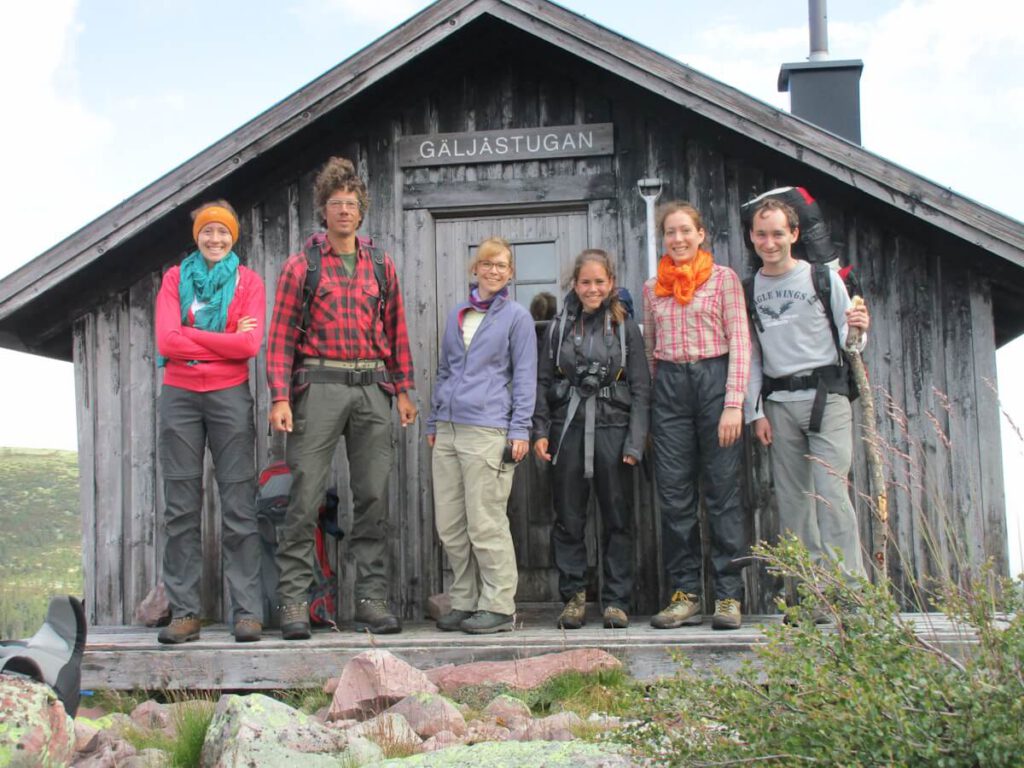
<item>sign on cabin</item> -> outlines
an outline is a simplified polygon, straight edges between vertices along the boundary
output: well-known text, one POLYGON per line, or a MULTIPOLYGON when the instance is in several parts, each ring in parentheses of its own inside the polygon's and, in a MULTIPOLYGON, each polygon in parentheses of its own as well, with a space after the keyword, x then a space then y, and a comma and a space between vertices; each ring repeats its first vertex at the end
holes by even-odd
POLYGON ((542 160, 566 157, 608 155, 613 153, 613 123, 494 130, 408 136, 400 138, 398 148, 399 162, 402 167, 429 166, 498 162, 517 160, 542 160))

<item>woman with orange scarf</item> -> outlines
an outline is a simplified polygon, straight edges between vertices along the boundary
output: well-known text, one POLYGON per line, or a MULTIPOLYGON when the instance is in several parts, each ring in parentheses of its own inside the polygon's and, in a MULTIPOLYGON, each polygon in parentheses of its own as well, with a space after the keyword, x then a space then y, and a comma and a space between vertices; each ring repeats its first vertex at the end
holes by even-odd
POLYGON ((654 628, 665 629, 702 623, 702 553, 698 507, 698 478, 705 497, 711 540, 711 560, 715 585, 714 629, 735 629, 741 625, 742 579, 737 559, 746 553, 747 535, 740 495, 742 408, 749 372, 750 348, 749 329, 741 281, 732 269, 715 263, 712 254, 704 249, 705 231, 700 213, 689 203, 674 201, 659 207, 658 226, 664 241, 657 276, 648 280, 643 289, 645 350, 653 376, 651 423, 662 537, 663 560, 671 596, 670 604, 650 619, 654 628))

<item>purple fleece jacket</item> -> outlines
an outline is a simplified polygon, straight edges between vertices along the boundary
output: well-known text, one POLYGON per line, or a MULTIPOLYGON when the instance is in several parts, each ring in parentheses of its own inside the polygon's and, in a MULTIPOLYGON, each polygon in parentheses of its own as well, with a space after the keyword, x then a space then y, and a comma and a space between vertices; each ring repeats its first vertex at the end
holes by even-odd
POLYGON ((460 318, 472 306, 467 302, 460 304, 449 315, 441 347, 426 434, 435 434, 437 421, 506 429, 508 439, 528 439, 536 397, 537 345, 533 319, 525 308, 505 296, 498 296, 494 300, 476 332, 468 349, 464 344, 460 318))

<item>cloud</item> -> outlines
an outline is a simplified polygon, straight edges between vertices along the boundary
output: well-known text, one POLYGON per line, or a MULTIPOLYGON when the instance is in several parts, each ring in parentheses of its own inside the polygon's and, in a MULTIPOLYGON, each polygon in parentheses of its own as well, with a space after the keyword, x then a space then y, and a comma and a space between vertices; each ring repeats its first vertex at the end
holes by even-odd
POLYGON ((3 10, 0 30, 0 82, 7 104, 15 106, 0 123, 0 142, 6 179, 18 181, 0 185, 0 210, 18 216, 18 226, 5 228, 5 248, 0 253, 0 275, 8 273, 84 223, 82 216, 99 211, 73 205, 57 206, 55 200, 90 200, 95 192, 95 179, 100 173, 97 149, 112 137, 112 125, 83 105, 76 95, 75 41, 80 30, 74 21, 75 3, 70 0, 57 0, 46 4, 12 3, 3 10), (72 220, 65 218, 73 210, 72 220))

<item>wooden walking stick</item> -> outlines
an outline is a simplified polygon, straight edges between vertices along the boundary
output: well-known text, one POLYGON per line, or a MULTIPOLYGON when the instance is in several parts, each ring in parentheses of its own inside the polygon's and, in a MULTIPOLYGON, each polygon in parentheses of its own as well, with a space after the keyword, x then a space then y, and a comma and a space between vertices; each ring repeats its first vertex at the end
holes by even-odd
MULTIPOLYGON (((880 583, 887 581, 886 555, 888 534, 888 518, 887 493, 877 426, 874 399, 861 353, 855 349, 861 338, 861 329, 852 327, 848 331, 846 346, 847 355, 856 384, 858 388, 861 402, 871 488, 873 488, 875 523, 872 527, 872 559, 880 577, 880 583)), ((851 301, 854 307, 864 306, 864 302, 862 296, 854 296, 851 301)))

